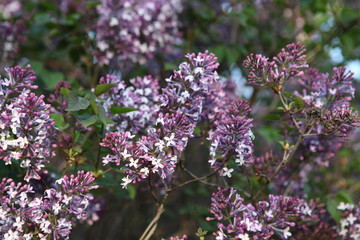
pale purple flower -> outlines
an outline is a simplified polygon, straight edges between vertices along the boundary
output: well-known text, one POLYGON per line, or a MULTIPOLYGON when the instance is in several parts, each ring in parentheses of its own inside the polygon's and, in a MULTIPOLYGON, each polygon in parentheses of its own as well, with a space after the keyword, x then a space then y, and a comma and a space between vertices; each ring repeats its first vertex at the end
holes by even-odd
POLYGON ((100 78, 100 84, 117 84, 106 93, 100 97, 104 99, 101 102, 105 109, 108 117, 116 123, 108 124, 107 128, 119 131, 131 131, 132 133, 145 132, 150 126, 154 125, 159 110, 158 101, 160 94, 158 80, 153 78, 150 76, 146 76, 142 78, 138 77, 130 80, 131 86, 126 86, 124 82, 119 80, 117 76, 106 75, 108 76, 100 78), (135 111, 121 114, 111 114, 111 107, 129 107, 135 109, 135 111))
POLYGON ((54 137, 55 133, 54 120, 50 118, 50 105, 45 104, 43 100, 44 96, 37 97, 31 90, 38 88, 32 84, 35 79, 34 72, 29 70, 30 65, 24 69, 17 67, 6 69, 8 75, 8 79, 0 79, 0 95, 2 95, 0 102, 0 158, 7 164, 11 164, 13 159, 19 161, 20 167, 28 169, 24 180, 29 180, 33 178, 39 179, 39 172, 54 154, 53 147, 55 147, 54 137))
POLYGON ((64 177, 58 181, 60 184, 55 188, 49 188, 40 196, 35 197, 33 189, 30 185, 18 183, 17 184, 11 179, 2 179, 0 183, 0 237, 7 239, 31 239, 31 237, 43 238, 47 238, 51 236, 55 239, 68 239, 72 228, 72 223, 74 219, 79 219, 87 217, 87 212, 90 207, 93 196, 86 192, 99 187, 95 185, 90 186, 94 180, 92 174, 79 171, 77 176, 64 177))
POLYGON ((218 192, 213 193, 211 201, 212 201, 210 212, 214 216, 206 220, 216 220, 219 230, 213 234, 220 239, 228 239, 232 238, 239 239, 271 239, 275 234, 282 239, 286 239, 292 235, 292 228, 297 224, 294 222, 296 219, 301 220, 301 217, 311 215, 311 212, 307 204, 304 200, 294 197, 289 197, 269 195, 269 199, 266 201, 260 201, 255 206, 251 204, 245 204, 244 201, 236 191, 232 189, 229 192, 225 189, 218 188, 218 192))
POLYGON ((100 64, 107 65, 115 61, 130 61, 136 63, 144 64, 148 59, 153 57, 158 50, 166 51, 170 51, 172 46, 179 41, 179 25, 177 16, 182 8, 181 0, 173 0, 169 1, 161 0, 122 0, 118 1, 102 0, 100 5, 96 8, 100 18, 95 26, 97 42, 97 48, 94 53, 100 64))

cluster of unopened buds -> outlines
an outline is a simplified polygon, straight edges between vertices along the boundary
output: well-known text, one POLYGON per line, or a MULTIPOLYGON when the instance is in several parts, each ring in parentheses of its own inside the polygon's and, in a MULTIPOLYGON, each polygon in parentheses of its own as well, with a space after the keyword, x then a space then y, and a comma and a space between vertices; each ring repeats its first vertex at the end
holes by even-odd
POLYGON ((159 50, 165 51, 170 51, 172 46, 179 41, 179 25, 177 17, 178 12, 183 8, 180 0, 122 0, 118 1, 102 0, 101 3, 97 8, 99 19, 96 27, 97 49, 93 52, 101 65, 109 65, 113 60, 122 61, 131 61, 135 63, 143 64, 159 50))
POLYGON ((287 81, 295 77, 303 76, 303 70, 309 67, 306 62, 306 55, 302 54, 306 51, 305 50, 304 46, 299 43, 295 44, 290 44, 286 46, 286 48, 282 49, 280 53, 270 61, 264 56, 260 54, 251 54, 243 63, 244 67, 249 70, 248 80, 249 84, 255 85, 266 86, 270 87, 276 92, 282 91, 282 85, 287 81))
POLYGON ((16 183, 11 179, 4 177, 0 183, 0 233, 1 239, 8 240, 22 239, 26 240, 30 240, 34 238, 41 239, 49 239, 49 237, 56 239, 68 239, 73 225, 72 223, 74 219, 82 220, 88 218, 87 213, 90 202, 93 198, 89 191, 98 187, 97 185, 91 185, 95 179, 91 173, 82 171, 78 171, 77 175, 66 176, 56 181, 56 188, 46 189, 43 194, 35 193, 32 187, 28 184, 16 183))

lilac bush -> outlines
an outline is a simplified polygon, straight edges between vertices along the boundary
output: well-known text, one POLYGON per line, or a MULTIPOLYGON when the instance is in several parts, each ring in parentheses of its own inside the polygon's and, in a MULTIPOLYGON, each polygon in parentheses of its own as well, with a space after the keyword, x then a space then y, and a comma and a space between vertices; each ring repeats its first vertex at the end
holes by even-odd
MULTIPOLYGON (((254 20, 250 14, 259 13, 258 21, 273 21, 264 6, 274 8, 278 3, 271 1, 258 1, 248 4, 232 1, 209 2, 172 0, 32 1, 4 1, 0 3, 0 57, 6 66, 0 81, 0 176, 0 239, 62 239, 113 238, 146 240, 164 237, 175 240, 186 239, 259 239, 360 239, 360 225, 358 199, 358 169, 356 147, 350 146, 358 136, 359 120, 356 103, 354 74, 338 64, 328 73, 320 73, 331 64, 315 64, 320 51, 306 41, 307 51, 302 43, 290 43, 276 53, 277 44, 261 46, 262 37, 256 35, 258 30, 239 36, 237 31, 254 20), (238 94, 246 82, 252 91, 246 99, 238 94), (214 46, 207 39, 214 31, 219 45, 214 46), (191 52, 195 50, 200 52, 185 54, 185 60, 173 53, 191 52), (19 65, 32 64, 37 76, 30 66, 7 67, 14 62, 19 65), (96 236, 97 227, 107 230, 96 236), (132 66, 131 71, 125 68, 126 63, 132 66), (247 7, 255 4, 255 12, 247 7), (244 66, 236 66, 241 58, 244 66), (255 49, 262 54, 250 53, 255 49), (208 11, 202 11, 208 3, 208 11), (192 21, 200 17, 202 22, 192 21)), ((302 29, 303 13, 289 4, 280 15, 296 25, 285 28, 302 29)), ((321 28, 340 22, 341 15, 323 21, 321 28)), ((336 40, 323 38, 329 48, 336 42, 347 42, 340 38, 336 40)), ((290 38, 301 40, 308 37, 304 31, 290 38)), ((352 29, 349 24, 342 33, 352 29)), ((310 41, 317 42, 316 35, 310 41)))

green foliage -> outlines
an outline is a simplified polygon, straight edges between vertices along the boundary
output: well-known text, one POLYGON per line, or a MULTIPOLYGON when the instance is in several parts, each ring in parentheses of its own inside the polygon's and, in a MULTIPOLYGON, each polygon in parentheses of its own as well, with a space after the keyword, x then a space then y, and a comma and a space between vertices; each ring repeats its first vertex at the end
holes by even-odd
POLYGON ((63 116, 63 115, 57 113, 53 113, 49 115, 51 116, 49 117, 53 118, 56 124, 55 124, 58 128, 59 130, 63 130, 69 127, 69 125, 65 120, 63 116))
POLYGON ((115 86, 117 85, 115 84, 99 84, 101 85, 97 85, 95 88, 94 94, 98 97, 99 96, 105 93, 115 86))
POLYGON ((112 106, 110 109, 110 111, 114 114, 121 114, 130 112, 134 111, 138 111, 137 109, 129 107, 122 107, 116 106, 112 106))
POLYGON ((352 200, 351 196, 348 192, 344 190, 341 190, 337 192, 334 197, 330 197, 327 199, 326 206, 328 211, 334 220, 338 223, 339 223, 342 213, 341 211, 337 209, 338 206, 341 202, 354 204, 352 200))

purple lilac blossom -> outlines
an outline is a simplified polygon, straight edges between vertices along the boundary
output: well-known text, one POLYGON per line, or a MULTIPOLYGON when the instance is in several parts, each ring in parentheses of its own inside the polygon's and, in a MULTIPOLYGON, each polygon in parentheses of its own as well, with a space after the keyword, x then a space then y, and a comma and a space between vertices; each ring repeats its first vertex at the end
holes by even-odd
POLYGON ((304 46, 299 43, 295 44, 293 43, 286 46, 286 48, 282 49, 281 52, 270 61, 265 57, 260 54, 251 54, 243 63, 244 67, 249 70, 248 79, 249 84, 254 85, 267 86, 272 88, 276 92, 281 91, 283 83, 287 81, 292 78, 302 76, 304 69, 308 68, 306 61, 306 55, 304 55, 305 50, 304 46))
POLYGON ((158 101, 160 97, 158 80, 153 78, 150 76, 146 76, 142 78, 138 77, 130 80, 131 86, 126 86, 124 82, 119 80, 117 76, 106 75, 108 76, 100 78, 100 84, 117 84, 111 90, 99 97, 103 98, 102 103, 108 115, 114 123, 107 126, 110 129, 115 128, 113 129, 120 132, 125 131, 129 131, 133 133, 141 132, 145 132, 149 127, 154 125, 159 111, 158 101), (112 106, 121 107, 131 107, 137 110, 128 113, 113 115, 110 110, 112 106))
POLYGON ((160 49, 163 51, 170 51, 172 46, 179 41, 179 25, 177 15, 182 9, 181 0, 122 0, 118 1, 106 0, 102 0, 100 5, 97 8, 99 19, 96 25, 97 49, 93 52, 101 65, 107 65, 114 61, 130 61, 137 63, 144 64, 150 58, 160 49))
MULTIPOLYGON (((101 145, 108 148, 113 152, 103 159, 104 165, 112 162, 118 165, 122 164, 121 168, 127 175, 123 180, 123 186, 125 187, 132 182, 142 181, 154 172, 164 179, 173 173, 179 157, 185 148, 189 140, 192 136, 196 125, 201 119, 204 100, 211 90, 215 83, 219 78, 215 70, 218 66, 217 59, 213 54, 206 53, 192 54, 185 55, 190 60, 180 64, 180 70, 174 72, 170 78, 166 79, 167 87, 163 89, 159 99, 160 105, 156 122, 156 128, 150 128, 145 136, 134 142, 135 136, 129 132, 117 133, 108 133, 101 145)), ((242 125, 246 120, 241 116, 229 116, 235 124, 242 125)), ((245 135, 249 134, 248 127, 245 131, 242 127, 238 132, 245 135)), ((241 113, 244 109, 240 108, 235 110, 241 113)), ((237 154, 243 154, 241 148, 237 154)), ((244 145, 249 143, 242 142, 244 145)))
POLYGON ((25 41, 26 39, 24 32, 25 26, 24 21, 18 17, 22 13, 23 7, 21 1, 15 0, 2 0, 0 3, 0 60, 5 60, 14 59, 19 49, 19 45, 25 41))
POLYGON ((305 215, 301 216, 301 221, 298 221, 295 227, 294 232, 291 238, 295 240, 314 239, 338 239, 338 235, 335 226, 336 224, 326 209, 324 205, 319 203, 319 200, 310 200, 308 204, 311 210, 312 214, 310 215, 305 215))
POLYGON ((290 197, 269 195, 268 201, 260 201, 255 206, 251 204, 245 204, 243 198, 233 189, 229 190, 218 188, 218 192, 213 193, 211 201, 212 201, 210 211, 214 216, 206 219, 209 221, 216 220, 219 230, 214 234, 218 240, 231 238, 245 240, 251 239, 258 240, 269 239, 276 234, 282 239, 287 239, 292 236, 292 230, 296 225, 296 220, 306 215, 311 216, 311 210, 305 201, 296 197, 290 197))
POLYGON ((229 160, 233 159, 237 165, 241 166, 243 165, 247 165, 252 162, 253 142, 254 136, 251 130, 252 126, 252 119, 248 118, 248 115, 250 111, 247 101, 242 100, 238 100, 229 105, 228 109, 222 112, 222 118, 215 122, 215 126, 214 130, 209 132, 210 148, 210 158, 209 162, 212 168, 216 169, 220 167, 222 168, 220 175, 230 177, 234 169, 226 167, 229 160))
POLYGON ((19 67, 9 68, 5 69, 8 75, 8 79, 6 78, 0 79, 0 107, 1 111, 0 118, 0 158, 7 164, 12 164, 12 160, 19 160, 20 167, 28 169, 24 180, 28 181, 33 178, 37 179, 41 178, 38 173, 55 153, 51 148, 56 147, 53 138, 55 134, 54 120, 50 118, 50 105, 45 104, 43 100, 44 96, 37 97, 31 90, 38 87, 32 84, 36 78, 33 71, 30 70, 28 65, 25 69, 19 67))
MULTIPOLYGON (((353 127, 357 127, 359 120, 357 112, 352 110, 349 103, 353 99, 355 90, 352 86, 353 73, 347 72, 345 67, 333 68, 334 74, 331 80, 327 74, 322 74, 316 69, 312 68, 308 69, 298 81, 303 89, 295 92, 295 95, 300 97, 304 100, 305 106, 304 111, 308 118, 316 118, 317 122, 311 133, 317 136, 311 136, 305 139, 300 148, 305 149, 300 157, 302 160, 306 157, 312 157, 318 165, 328 167, 328 159, 331 159, 336 154, 343 144, 348 134, 353 127)), ((300 125, 304 124, 300 122, 300 125)))
POLYGON ((342 202, 338 205, 337 209, 343 212, 340 221, 340 226, 338 230, 338 234, 341 236, 343 240, 355 240, 360 239, 360 208, 359 204, 357 205, 342 202))
POLYGON ((52 188, 48 189, 40 196, 36 196, 31 186, 20 183, 16 183, 11 179, 3 178, 0 184, 0 235, 2 239, 9 240, 19 239, 30 240, 34 237, 41 239, 48 239, 51 235, 53 239, 68 239, 72 228, 72 219, 81 219, 86 216, 86 212, 90 202, 93 198, 91 195, 85 194, 89 191, 98 187, 97 185, 89 186, 95 179, 90 172, 78 171, 77 176, 65 177, 57 181, 58 188, 52 188))

